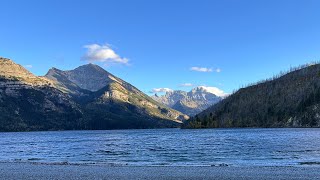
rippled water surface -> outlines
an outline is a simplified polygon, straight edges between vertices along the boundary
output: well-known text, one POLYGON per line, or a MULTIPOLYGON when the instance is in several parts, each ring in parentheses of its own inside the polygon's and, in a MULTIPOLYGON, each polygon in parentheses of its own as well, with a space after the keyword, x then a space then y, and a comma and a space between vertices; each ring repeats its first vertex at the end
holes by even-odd
POLYGON ((143 166, 147 165, 156 166, 219 166, 223 165, 236 166, 318 166, 320 163, 320 129, 216 129, 194 130, 166 129, 156 129, 152 130, 118 130, 96 131, 72 131, 50 132, 26 132, 0 133, 0 162, 32 162, 55 163, 81 163, 138 166, 143 166))

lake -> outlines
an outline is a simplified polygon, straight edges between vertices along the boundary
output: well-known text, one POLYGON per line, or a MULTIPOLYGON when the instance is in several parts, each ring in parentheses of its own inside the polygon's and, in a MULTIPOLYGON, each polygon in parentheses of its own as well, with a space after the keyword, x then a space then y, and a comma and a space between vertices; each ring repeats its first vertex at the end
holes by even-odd
POLYGON ((231 166, 316 166, 320 164, 320 129, 203 129, 199 130, 169 129, 144 129, 140 130, 116 130, 94 131, 74 131, 42 132, 18 132, 0 133, 0 162, 27 162, 50 163, 59 163, 102 164, 121 166, 231 166))

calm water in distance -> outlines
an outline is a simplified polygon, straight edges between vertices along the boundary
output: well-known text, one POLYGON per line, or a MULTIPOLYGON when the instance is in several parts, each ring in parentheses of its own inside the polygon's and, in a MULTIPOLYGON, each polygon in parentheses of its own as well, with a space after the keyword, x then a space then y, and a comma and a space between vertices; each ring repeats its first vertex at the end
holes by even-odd
POLYGON ((320 129, 213 129, 191 130, 169 129, 118 130, 94 131, 71 131, 49 132, 20 132, 0 133, 0 162, 25 162, 60 163, 101 164, 127 166, 219 166, 223 165, 236 166, 318 166, 320 163, 320 129))

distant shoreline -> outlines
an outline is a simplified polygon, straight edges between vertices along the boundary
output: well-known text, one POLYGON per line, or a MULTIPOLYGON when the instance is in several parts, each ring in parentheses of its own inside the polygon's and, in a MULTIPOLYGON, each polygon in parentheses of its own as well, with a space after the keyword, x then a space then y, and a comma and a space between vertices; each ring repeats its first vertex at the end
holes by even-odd
POLYGON ((22 131, 0 131, 0 133, 8 133, 31 132, 63 132, 82 131, 115 131, 120 130, 118 131, 129 130, 127 131, 134 130, 156 130, 171 129, 190 130, 208 130, 212 129, 219 130, 238 129, 320 129, 320 127, 228 127, 210 128, 187 128, 175 127, 173 128, 145 128, 121 129, 82 129, 76 130, 78 129, 72 130, 40 130, 22 131))
POLYGON ((89 165, 52 165, 25 163, 0 163, 0 179, 24 179, 28 180, 35 179, 317 179, 320 175, 320 167, 309 166, 299 167, 258 167, 254 166, 250 167, 199 167, 195 166, 180 167, 174 166, 175 167, 140 166, 142 167, 134 166, 119 166, 89 165))

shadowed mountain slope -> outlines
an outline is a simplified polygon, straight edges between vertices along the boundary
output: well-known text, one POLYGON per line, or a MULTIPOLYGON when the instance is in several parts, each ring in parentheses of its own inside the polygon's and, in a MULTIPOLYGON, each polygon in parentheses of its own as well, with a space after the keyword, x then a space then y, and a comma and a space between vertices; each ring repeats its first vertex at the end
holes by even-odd
POLYGON ((320 67, 319 63, 314 65, 308 65, 298 69, 293 70, 288 73, 267 81, 256 84, 239 90, 222 101, 199 114, 190 121, 183 127, 192 128, 235 127, 320 127, 320 67))
MULTIPOLYGON (((118 109, 122 109, 127 111, 127 115, 131 109, 134 116, 139 115, 142 119, 149 120, 153 118, 157 119, 168 120, 169 125, 171 122, 180 123, 184 120, 188 119, 188 117, 177 111, 169 108, 157 102, 130 84, 115 76, 105 70, 99 66, 92 64, 88 64, 79 67, 73 70, 63 71, 56 69, 51 69, 45 77, 57 82, 57 84, 61 84, 61 87, 71 88, 77 90, 71 90, 68 92, 80 92, 79 88, 83 90, 89 91, 92 93, 86 93, 87 97, 77 98, 84 107, 89 109, 93 112, 98 113, 98 109, 101 117, 105 114, 113 114, 117 113, 118 115, 113 117, 121 117, 121 111, 113 111, 108 107, 112 105, 114 107, 119 105, 118 109), (105 108, 101 108, 101 106, 105 106, 105 108), (131 107, 128 110, 127 106, 131 107)), ((105 119, 110 119, 114 115, 110 115, 110 118, 105 119)), ((125 115, 123 118, 128 119, 125 115)), ((123 119, 119 118, 122 122, 123 119)))
POLYGON ((70 71, 64 71, 54 68, 50 69, 45 77, 37 77, 21 66, 8 59, 0 58, 0 131, 18 131, 41 130, 93 129, 117 129, 140 128, 155 128, 178 127, 188 116, 167 107, 155 101, 130 84, 118 78, 96 65, 91 64, 85 65, 70 71))
POLYGON ((0 131, 17 131, 40 130, 51 130, 74 129, 81 129, 82 124, 82 110, 69 96, 52 87, 51 81, 34 75, 21 66, 8 59, 0 58, 0 131))

